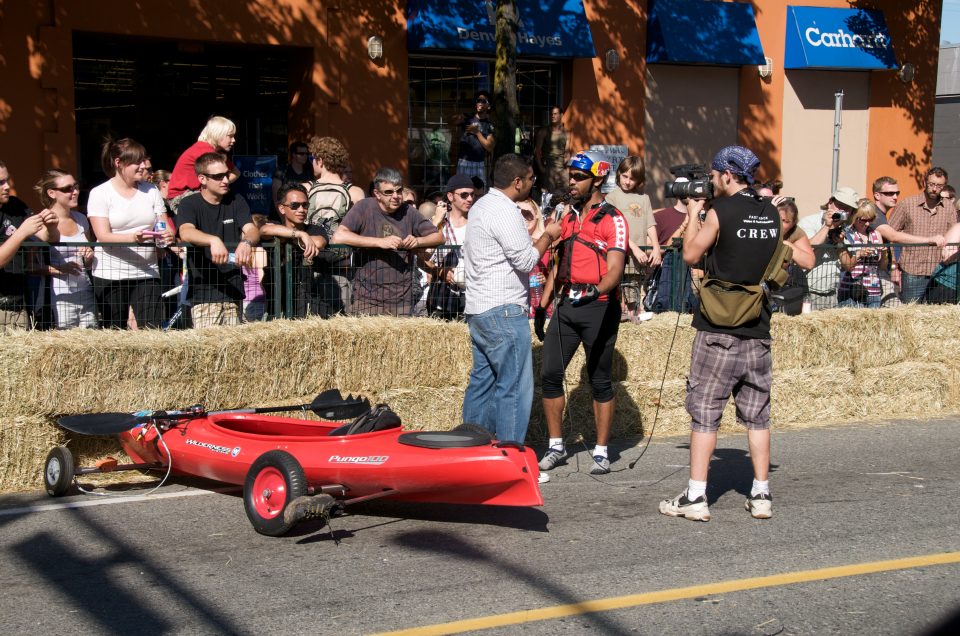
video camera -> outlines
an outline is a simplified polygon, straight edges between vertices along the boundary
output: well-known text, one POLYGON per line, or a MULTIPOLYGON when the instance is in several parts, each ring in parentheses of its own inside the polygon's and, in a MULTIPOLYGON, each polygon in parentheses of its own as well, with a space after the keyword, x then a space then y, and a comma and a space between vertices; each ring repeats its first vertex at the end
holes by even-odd
POLYGON ((713 186, 708 172, 702 164, 682 164, 670 168, 671 174, 678 178, 683 177, 686 181, 671 181, 664 185, 664 198, 701 198, 710 199, 714 197, 713 186))

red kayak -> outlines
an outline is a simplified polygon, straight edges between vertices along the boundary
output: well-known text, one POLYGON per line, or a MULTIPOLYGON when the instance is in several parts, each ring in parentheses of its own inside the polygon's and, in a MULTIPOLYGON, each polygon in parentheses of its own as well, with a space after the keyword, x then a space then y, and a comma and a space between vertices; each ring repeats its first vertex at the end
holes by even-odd
MULTIPOLYGON (((539 471, 534 451, 516 443, 496 443, 485 430, 467 424, 452 431, 402 431, 399 418, 382 404, 348 424, 326 421, 312 421, 247 412, 204 413, 200 410, 140 416, 138 425, 118 434, 122 447, 136 463, 111 469, 163 467, 176 474, 197 476, 231 484, 243 484, 245 507, 253 527, 260 533, 274 536, 283 534, 304 518, 327 516, 332 508, 377 498, 419 502, 521 506, 543 505, 538 483, 539 471)), ((46 477, 48 493, 63 494, 73 477, 95 469, 72 470, 72 458, 63 456, 64 447, 57 447, 48 458, 46 477)), ((63 426, 76 431, 76 423, 61 419, 63 426)))

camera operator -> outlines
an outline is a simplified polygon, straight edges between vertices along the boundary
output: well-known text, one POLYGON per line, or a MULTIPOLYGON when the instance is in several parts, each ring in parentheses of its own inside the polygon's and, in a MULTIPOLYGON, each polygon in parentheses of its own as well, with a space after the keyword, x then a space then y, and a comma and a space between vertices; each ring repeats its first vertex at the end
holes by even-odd
POLYGON ((843 243, 842 235, 844 226, 848 218, 856 210, 860 196, 852 187, 840 187, 833 193, 828 202, 821 206, 821 210, 825 210, 822 219, 822 225, 820 229, 810 240, 811 245, 821 245, 825 243, 836 245, 843 243))
MULTIPOLYGON (((717 432, 724 408, 732 392, 736 404, 737 418, 747 429, 754 479, 745 507, 754 518, 763 519, 772 517, 772 499, 769 492, 768 476, 770 456, 770 389, 772 382, 772 366, 769 301, 761 296, 758 317, 729 323, 712 322, 703 314, 704 298, 702 289, 701 303, 695 311, 692 325, 698 330, 693 345, 685 404, 691 417, 690 476, 687 489, 675 498, 661 501, 659 507, 660 514, 702 521, 710 521, 706 491, 709 462, 716 446, 717 432)), ((750 187, 760 162, 753 152, 741 146, 727 146, 718 152, 711 165, 713 204, 701 226, 697 220, 706 203, 693 197, 688 204, 688 227, 683 239, 683 259, 690 266, 705 258, 706 272, 711 278, 728 285, 755 286, 761 282, 768 265, 779 246, 781 219, 769 199, 759 197, 750 187)))

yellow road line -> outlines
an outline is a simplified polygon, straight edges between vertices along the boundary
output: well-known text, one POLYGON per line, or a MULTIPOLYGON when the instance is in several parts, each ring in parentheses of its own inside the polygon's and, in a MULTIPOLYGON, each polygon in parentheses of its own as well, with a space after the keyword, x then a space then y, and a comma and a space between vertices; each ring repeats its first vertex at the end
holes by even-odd
POLYGON ((509 626, 532 622, 593 613, 704 596, 832 579, 890 571, 949 564, 960 563, 960 552, 947 552, 906 558, 792 572, 760 577, 733 580, 695 586, 593 600, 583 602, 462 620, 382 633, 377 636, 396 635, 439 635, 509 626))

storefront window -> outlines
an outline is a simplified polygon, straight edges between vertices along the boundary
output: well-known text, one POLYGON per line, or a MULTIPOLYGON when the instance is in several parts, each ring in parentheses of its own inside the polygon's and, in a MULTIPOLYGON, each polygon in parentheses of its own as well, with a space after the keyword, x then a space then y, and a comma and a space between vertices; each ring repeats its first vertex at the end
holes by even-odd
MULTIPOLYGON (((493 60, 485 60, 411 56, 409 63, 409 183, 424 196, 441 189, 451 173, 450 146, 455 137, 450 128, 450 120, 457 114, 470 115, 474 110, 474 94, 480 90, 492 91, 493 60)), ((520 134, 532 139, 535 129, 548 123, 548 107, 560 102, 562 65, 555 62, 518 62, 517 93, 520 110, 520 134)))

